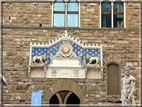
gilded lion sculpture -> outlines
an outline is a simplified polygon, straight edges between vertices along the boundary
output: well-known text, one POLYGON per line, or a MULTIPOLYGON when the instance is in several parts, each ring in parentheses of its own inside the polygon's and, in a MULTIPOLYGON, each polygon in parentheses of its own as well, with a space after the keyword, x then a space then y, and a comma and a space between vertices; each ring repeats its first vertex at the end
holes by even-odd
POLYGON ((91 56, 87 54, 87 56, 86 57, 89 62, 87 65, 91 65, 90 64, 95 66, 99 66, 99 62, 100 64, 99 59, 98 57, 91 57, 91 56), (94 65, 93 62, 96 62, 94 65))
POLYGON ((40 56, 34 56, 32 62, 33 64, 37 64, 37 60, 39 63, 40 64, 44 64, 44 62, 42 62, 46 59, 46 55, 42 55, 40 56))

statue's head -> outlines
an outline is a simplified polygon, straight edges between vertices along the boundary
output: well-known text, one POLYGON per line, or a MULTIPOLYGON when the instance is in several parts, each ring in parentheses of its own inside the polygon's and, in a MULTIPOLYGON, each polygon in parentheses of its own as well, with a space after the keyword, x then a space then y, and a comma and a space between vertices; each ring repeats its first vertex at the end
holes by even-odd
POLYGON ((130 75, 130 67, 129 66, 125 66, 124 69, 125 76, 126 75, 130 75))

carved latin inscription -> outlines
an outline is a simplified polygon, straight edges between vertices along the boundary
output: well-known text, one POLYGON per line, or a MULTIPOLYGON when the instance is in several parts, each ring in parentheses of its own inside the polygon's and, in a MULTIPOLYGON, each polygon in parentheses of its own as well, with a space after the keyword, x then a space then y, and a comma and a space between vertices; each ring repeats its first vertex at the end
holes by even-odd
POLYGON ((59 78, 85 78, 85 73, 86 69, 82 68, 84 69, 75 69, 69 68, 71 69, 67 68, 62 69, 64 68, 56 68, 58 69, 53 68, 49 68, 47 71, 46 76, 48 78, 56 78, 54 77, 59 78))
POLYGON ((52 72, 52 76, 55 76, 56 78, 57 73, 56 69, 53 69, 52 72))

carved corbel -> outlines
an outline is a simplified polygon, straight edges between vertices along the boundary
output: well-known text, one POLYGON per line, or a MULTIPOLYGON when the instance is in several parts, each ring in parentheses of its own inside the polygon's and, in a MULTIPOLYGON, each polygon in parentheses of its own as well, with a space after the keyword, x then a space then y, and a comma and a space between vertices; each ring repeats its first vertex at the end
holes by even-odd
POLYGON ((87 78, 87 69, 85 72, 85 78, 87 78))
POLYGON ((46 67, 44 67, 44 75, 46 79, 46 67))
POLYGON ((28 76, 30 79, 30 73, 31 67, 28 67, 28 76))
POLYGON ((101 79, 103 79, 103 69, 105 68, 101 68, 101 79))

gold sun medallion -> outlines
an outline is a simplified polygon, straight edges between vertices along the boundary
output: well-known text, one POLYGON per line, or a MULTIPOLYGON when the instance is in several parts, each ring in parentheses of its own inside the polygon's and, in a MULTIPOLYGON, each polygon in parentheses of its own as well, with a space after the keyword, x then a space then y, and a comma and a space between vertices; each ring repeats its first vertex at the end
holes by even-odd
POLYGON ((73 50, 72 46, 70 46, 72 45, 68 43, 64 43, 60 46, 59 50, 60 54, 64 57, 68 57, 72 54, 73 50))

